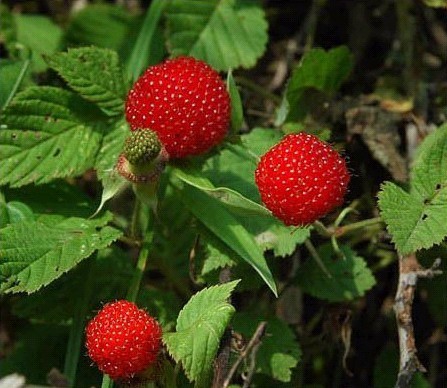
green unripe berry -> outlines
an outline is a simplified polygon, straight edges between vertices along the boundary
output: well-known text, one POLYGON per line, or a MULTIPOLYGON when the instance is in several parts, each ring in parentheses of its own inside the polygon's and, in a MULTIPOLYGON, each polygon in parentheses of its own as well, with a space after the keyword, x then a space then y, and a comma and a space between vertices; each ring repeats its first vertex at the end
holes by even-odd
POLYGON ((123 152, 126 158, 132 165, 139 166, 146 164, 154 160, 159 154, 161 150, 161 146, 156 133, 150 130, 145 129, 143 130, 139 130, 132 132, 130 136, 126 140, 124 145, 123 152))

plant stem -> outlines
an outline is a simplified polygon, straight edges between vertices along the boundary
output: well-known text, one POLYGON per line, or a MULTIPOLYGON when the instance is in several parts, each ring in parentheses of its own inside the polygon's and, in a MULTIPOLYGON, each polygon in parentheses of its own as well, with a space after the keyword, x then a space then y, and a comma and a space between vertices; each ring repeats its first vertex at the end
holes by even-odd
POLYGON ((113 382, 108 375, 103 375, 103 379, 102 381, 101 388, 109 388, 113 387, 113 382))
POLYGON ((277 105, 280 105, 282 101, 281 97, 277 96, 277 95, 270 92, 265 88, 248 79, 247 78, 238 76, 239 77, 235 77, 236 82, 239 84, 244 86, 267 99, 271 100, 273 102, 277 105))
POLYGON ((135 302, 139 291, 141 282, 147 263, 147 261, 153 236, 153 231, 150 227, 146 233, 144 241, 138 257, 135 273, 131 281, 126 298, 126 299, 130 301, 135 302))
POLYGON ((336 228, 335 233, 334 233, 336 237, 339 237, 347 233, 363 228, 383 223, 383 221, 381 217, 377 217, 375 218, 368 219, 336 228))
MULTIPOLYGON (((87 273, 88 273, 86 281, 82 289, 82 295, 77 301, 75 313, 70 329, 64 365, 64 374, 67 378, 70 386, 74 386, 75 382, 78 363, 81 347, 84 331, 84 324, 86 315, 87 315, 92 288, 92 283, 94 271, 94 266, 90 261, 87 265, 87 273)), ((91 259, 92 260, 96 259, 96 255, 91 259)))

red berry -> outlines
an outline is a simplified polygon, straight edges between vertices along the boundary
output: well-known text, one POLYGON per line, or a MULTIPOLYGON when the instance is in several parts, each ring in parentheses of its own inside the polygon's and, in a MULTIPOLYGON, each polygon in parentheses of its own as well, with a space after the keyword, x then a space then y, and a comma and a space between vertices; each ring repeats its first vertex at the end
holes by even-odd
POLYGON ((137 307, 134 303, 124 300, 105 304, 101 311, 88 323, 86 330, 86 345, 89 357, 94 361, 102 372, 109 375, 112 379, 129 378, 135 374, 144 370, 156 360, 160 345, 161 329, 157 321, 145 311, 137 307))
POLYGON ((148 68, 144 74, 137 80, 127 97, 126 104, 126 117, 132 130, 141 129, 150 129, 156 132, 171 158, 180 158, 205 152, 222 141, 226 134, 230 120, 230 98, 225 85, 217 72, 204 62, 190 57, 179 57, 148 68))
POLYGON ((300 226, 310 224, 343 203, 350 177, 345 161, 331 146, 312 135, 300 133, 286 136, 262 156, 255 173, 255 178, 261 197, 267 208, 287 225, 300 226))

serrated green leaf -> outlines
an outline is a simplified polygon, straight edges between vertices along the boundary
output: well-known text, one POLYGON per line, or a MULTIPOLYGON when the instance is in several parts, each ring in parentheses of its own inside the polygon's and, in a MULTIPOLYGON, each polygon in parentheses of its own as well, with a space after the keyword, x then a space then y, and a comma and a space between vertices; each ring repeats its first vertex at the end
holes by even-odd
MULTIPOLYGON (((266 332, 261 341, 263 341, 256 354, 256 372, 266 374, 271 376, 277 380, 284 382, 290 382, 292 370, 301 359, 302 352, 293 332, 288 325, 276 318, 269 318, 267 322, 266 332)), ((244 338, 248 340, 254 333, 259 323, 264 320, 259 317, 245 313, 238 313, 233 318, 232 325, 234 330, 244 335, 244 338)))
POLYGON ((89 220, 74 217, 66 219, 59 216, 43 216, 37 221, 26 221, 10 225, 1 230, 2 236, 0 243, 0 272, 2 281, 1 292, 9 293, 24 292, 31 293, 52 282, 98 249, 105 248, 120 236, 121 232, 109 226, 104 226, 111 220, 111 215, 107 214, 99 219, 89 220))
POLYGON ((12 187, 16 187, 31 183, 42 184, 57 178, 75 176, 92 167, 102 139, 101 128, 96 120, 101 119, 101 113, 84 100, 69 91, 52 87, 31 87, 18 94, 4 111, 1 117, 2 124, 0 128, 0 143, 2 150, 0 185, 8 184, 12 187))
POLYGON ((233 133, 238 133, 241 128, 243 124, 244 119, 242 102, 241 97, 233 76, 231 69, 227 76, 227 89, 231 99, 231 128, 233 133))
POLYGON ((116 165, 119 156, 122 152, 124 143, 126 138, 130 132, 128 124, 125 120, 121 120, 114 124, 111 131, 109 132, 103 137, 101 147, 97 155, 95 163, 95 168, 97 171, 98 177, 102 180, 106 179, 110 173, 110 172, 116 165))
POLYGON ((180 168, 174 168, 172 172, 174 176, 186 183, 202 191, 208 195, 220 201, 228 207, 233 213, 245 216, 261 215, 269 217, 271 214, 269 210, 245 197, 238 192, 226 187, 214 187, 214 185, 196 169, 192 166, 184 166, 180 168))
POLYGON ((181 198, 189 210, 214 234, 254 268, 269 287, 276 296, 277 294, 276 285, 270 270, 267 265, 262 251, 252 236, 225 208, 220 202, 192 186, 184 185, 181 188, 181 198))
POLYGON ((91 4, 74 14, 67 27, 64 38, 66 44, 70 46, 91 45, 114 50, 119 52, 126 42, 129 43, 129 34, 132 28, 136 27, 137 19, 122 7, 116 6, 109 4, 91 4))
POLYGON ((267 224, 262 223, 262 221, 258 221, 257 225, 252 225, 253 229, 247 224, 247 229, 256 233, 256 240, 261 247, 265 250, 269 250, 272 249, 275 256, 280 257, 291 255, 295 250, 297 245, 302 244, 310 235, 310 228, 305 228, 287 227, 281 222, 275 220, 267 224), (260 229, 264 229, 259 233, 260 225, 266 225, 260 229))
POLYGON ((407 254, 423 248, 429 248, 435 244, 439 244, 447 234, 447 225, 445 221, 447 214, 447 125, 444 125, 428 136, 420 146, 411 173, 411 188, 409 193, 389 181, 382 186, 378 203, 384 220, 395 244, 401 254, 407 254))
POLYGON ((86 280, 89 276, 95 281, 91 284, 90 296, 87 303, 92 313, 107 301, 125 298, 130 280, 135 270, 132 264, 128 259, 127 253, 119 249, 115 244, 105 249, 101 249, 90 259, 83 261, 67 274, 55 280, 49 285, 30 295, 21 295, 17 297, 13 307, 14 315, 47 323, 66 323, 76 314, 77 304, 72 302, 79 299, 80 291, 85 287, 86 280))
POLYGON ((182 364, 186 374, 191 381, 195 381, 203 378, 208 375, 212 367, 212 362, 217 352, 221 338, 235 310, 233 306, 227 300, 239 281, 237 280, 222 285, 210 287, 203 290, 194 295, 188 302, 181 311, 178 317, 175 333, 164 333, 163 337, 163 341, 172 357, 178 362, 182 364))
POLYGON ((62 31, 60 27, 53 23, 51 19, 45 16, 37 15, 33 15, 17 13, 14 17, 17 27, 17 40, 28 48, 33 51, 32 62, 32 70, 38 72, 46 70, 48 66, 42 58, 42 54, 52 54, 58 49, 62 35, 62 31))
MULTIPOLYGON (((289 109, 286 120, 289 121, 299 121, 304 118, 309 102, 310 98, 306 98, 305 91, 311 89, 316 90, 328 95, 331 95, 335 93, 352 70, 353 64, 352 55, 347 47, 341 46, 328 51, 318 48, 312 49, 303 56, 300 62, 293 71, 285 92, 286 104, 289 109)), ((282 115, 284 118, 284 111, 282 115)), ((283 107, 283 110, 287 108, 283 107)))
POLYGON ((124 101, 126 94, 126 87, 124 81, 122 69, 119 62, 118 55, 113 51, 96 47, 84 47, 82 48, 69 49, 67 52, 61 52, 45 57, 46 61, 50 67, 57 71, 67 82, 71 87, 87 100, 96 104, 107 114, 112 116, 122 114, 124 109, 124 101))
POLYGON ((202 276, 207 274, 218 269, 226 267, 232 267, 237 264, 234 259, 236 255, 233 250, 213 235, 205 231, 200 231, 201 240, 200 240, 203 246, 205 255, 206 256, 201 272, 202 276))
POLYGON ((365 292, 372 288, 376 282, 371 270, 367 266, 366 262, 347 246, 341 245, 340 248, 345 257, 341 258, 334 253, 330 243, 321 246, 317 251, 323 263, 332 277, 328 277, 313 259, 309 259, 300 268, 296 276, 297 283, 302 290, 318 298, 327 300, 333 302, 341 302, 363 296, 365 292))
POLYGON ((8 60, 0 59, 0 69, 2 85, 2 88, 0 88, 0 110, 4 109, 9 102, 17 91, 26 73, 29 66, 30 61, 28 60, 12 61, 8 60))
POLYGON ((268 38, 267 31, 267 23, 264 12, 256 2, 244 0, 202 0, 198 1, 186 0, 173 0, 168 10, 166 16, 168 23, 168 49, 173 56, 188 55, 204 60, 218 70, 225 70, 241 67, 248 68, 254 66, 257 60, 264 52, 268 38))

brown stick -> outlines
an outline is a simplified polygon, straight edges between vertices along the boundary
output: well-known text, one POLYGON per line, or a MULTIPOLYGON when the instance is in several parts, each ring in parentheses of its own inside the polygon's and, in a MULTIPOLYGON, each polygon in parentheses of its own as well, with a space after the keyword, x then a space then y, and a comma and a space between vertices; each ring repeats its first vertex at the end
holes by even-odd
POLYGON ((395 299, 394 307, 396 318, 398 331, 400 354, 400 366, 395 388, 405 388, 410 387, 411 379, 416 371, 426 372, 425 368, 420 362, 417 356, 417 350, 414 335, 414 331, 412 319, 412 307, 418 278, 431 278, 442 273, 438 268, 441 262, 440 259, 436 259, 431 268, 425 269, 420 265, 414 253, 399 258, 399 281, 395 299))
POLYGON ((267 325, 267 322, 263 321, 259 323, 259 324, 252 337, 247 345, 240 354, 238 358, 232 366, 227 376, 222 385, 222 388, 227 388, 230 384, 231 380, 236 372, 238 367, 243 360, 247 358, 250 353, 255 351, 261 342, 262 337, 264 336, 267 325))

